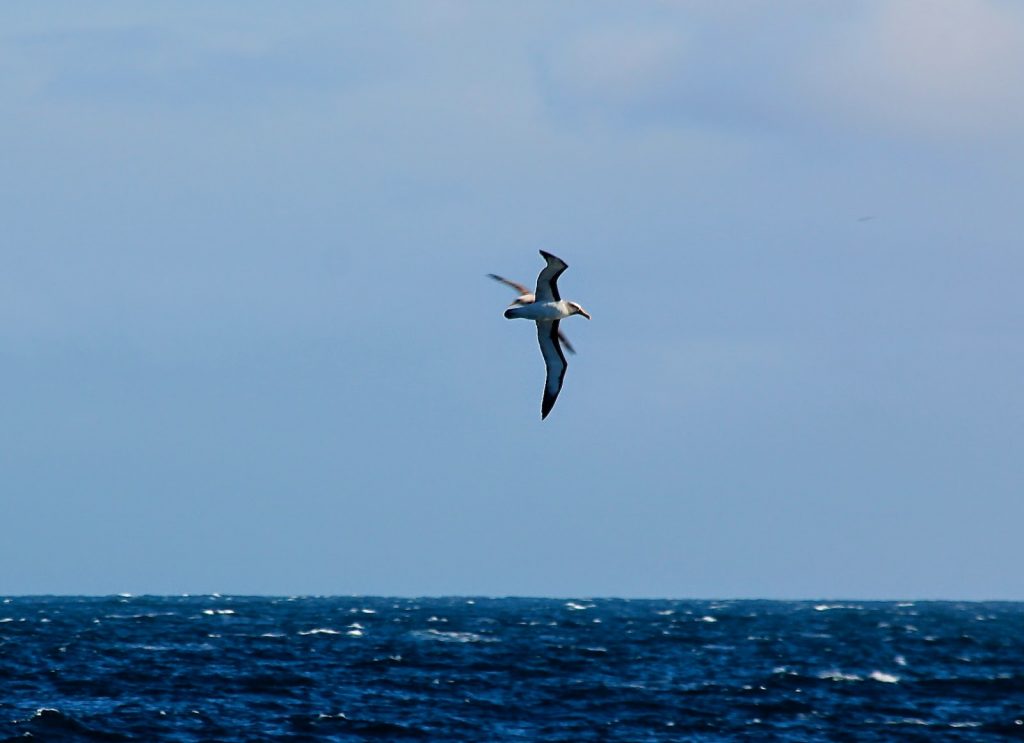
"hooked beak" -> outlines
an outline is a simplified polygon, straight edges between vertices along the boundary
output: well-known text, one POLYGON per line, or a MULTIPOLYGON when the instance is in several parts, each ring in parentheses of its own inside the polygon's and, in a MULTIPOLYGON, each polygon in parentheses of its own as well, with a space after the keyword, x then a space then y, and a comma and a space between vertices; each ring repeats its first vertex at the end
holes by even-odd
POLYGON ((578 314, 580 314, 589 320, 591 319, 591 315, 587 312, 581 308, 580 309, 578 314))

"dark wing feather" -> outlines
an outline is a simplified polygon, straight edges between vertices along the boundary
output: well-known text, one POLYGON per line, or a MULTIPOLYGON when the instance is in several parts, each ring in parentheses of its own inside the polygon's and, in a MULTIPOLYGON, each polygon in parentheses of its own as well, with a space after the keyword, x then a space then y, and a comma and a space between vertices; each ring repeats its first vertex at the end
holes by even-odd
POLYGON ((541 249, 540 253, 548 263, 538 276, 535 294, 537 302, 559 301, 560 297, 557 286, 557 279, 569 266, 559 258, 541 249))
POLYGON ((569 341, 565 335, 559 330, 558 336, 561 343, 565 350, 572 354, 576 353, 574 348, 569 341))
POLYGON ((567 366, 567 362, 559 342, 559 321, 536 321, 540 349, 546 365, 546 378, 542 403, 542 419, 546 418, 553 407, 561 389, 567 366))
POLYGON ((530 293, 528 288, 521 284, 495 274, 488 274, 489 277, 508 286, 517 291, 521 295, 530 293))

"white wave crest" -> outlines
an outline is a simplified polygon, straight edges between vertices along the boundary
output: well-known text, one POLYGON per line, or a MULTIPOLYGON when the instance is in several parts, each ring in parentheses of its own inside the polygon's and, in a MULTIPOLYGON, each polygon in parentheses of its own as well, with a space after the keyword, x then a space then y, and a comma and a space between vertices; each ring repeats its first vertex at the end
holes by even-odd
POLYGON ((818 678, 825 680, 840 681, 863 681, 862 677, 856 674, 849 674, 833 669, 834 670, 825 671, 818 674, 818 678))
POLYGON ((595 604, 583 604, 571 601, 564 604, 567 609, 575 611, 581 611, 590 609, 595 608, 595 604))
POLYGON ((431 629, 423 631, 419 631, 412 633, 418 637, 443 642, 473 643, 480 642, 498 642, 497 638, 486 637, 472 632, 442 631, 431 629))

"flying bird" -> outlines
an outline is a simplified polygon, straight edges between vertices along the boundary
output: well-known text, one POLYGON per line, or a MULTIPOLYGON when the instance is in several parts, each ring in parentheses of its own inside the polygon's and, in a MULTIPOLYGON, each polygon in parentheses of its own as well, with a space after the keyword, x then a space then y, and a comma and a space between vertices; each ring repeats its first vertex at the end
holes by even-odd
MULTIPOLYGON (((518 296, 510 306, 531 304, 535 302, 535 293, 530 291, 527 287, 519 283, 495 274, 486 274, 491 278, 508 286, 518 292, 518 296)), ((565 335, 559 329, 558 336, 565 349, 572 354, 576 353, 573 347, 565 335)))
MULTIPOLYGON (((546 261, 546 267, 539 273, 536 289, 530 302, 514 304, 504 311, 504 317, 508 319, 528 319, 536 322, 539 344, 546 367, 546 378, 541 410, 543 420, 550 413, 561 389, 567 367, 567 362, 561 348, 559 326, 561 320, 576 314, 582 315, 589 320, 591 316, 576 302, 561 300, 557 285, 557 279, 569 266, 558 257, 541 250, 540 254, 546 261)), ((513 286, 518 289, 525 289, 517 284, 513 286)), ((528 292, 523 291, 522 296, 529 296, 528 292)))

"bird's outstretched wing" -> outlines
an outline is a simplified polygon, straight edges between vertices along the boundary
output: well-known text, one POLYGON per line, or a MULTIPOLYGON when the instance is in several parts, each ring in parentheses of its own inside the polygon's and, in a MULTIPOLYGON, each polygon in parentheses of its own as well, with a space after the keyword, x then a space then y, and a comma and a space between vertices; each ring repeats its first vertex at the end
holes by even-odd
POLYGON ((565 350, 572 354, 576 354, 575 350, 563 332, 559 330, 558 337, 561 343, 565 350))
POLYGON ((523 285, 498 275, 494 274, 486 274, 491 278, 508 286, 517 291, 520 295, 529 294, 529 289, 523 285))
POLYGON ((567 363, 559 342, 559 321, 536 321, 540 349, 546 365, 546 378, 542 403, 542 419, 546 418, 553 407, 561 389, 567 367, 567 363))
POLYGON ((540 253, 548 263, 538 276, 535 294, 536 302, 544 302, 559 301, 560 297, 557 286, 557 279, 569 266, 559 258, 541 249, 540 253))

